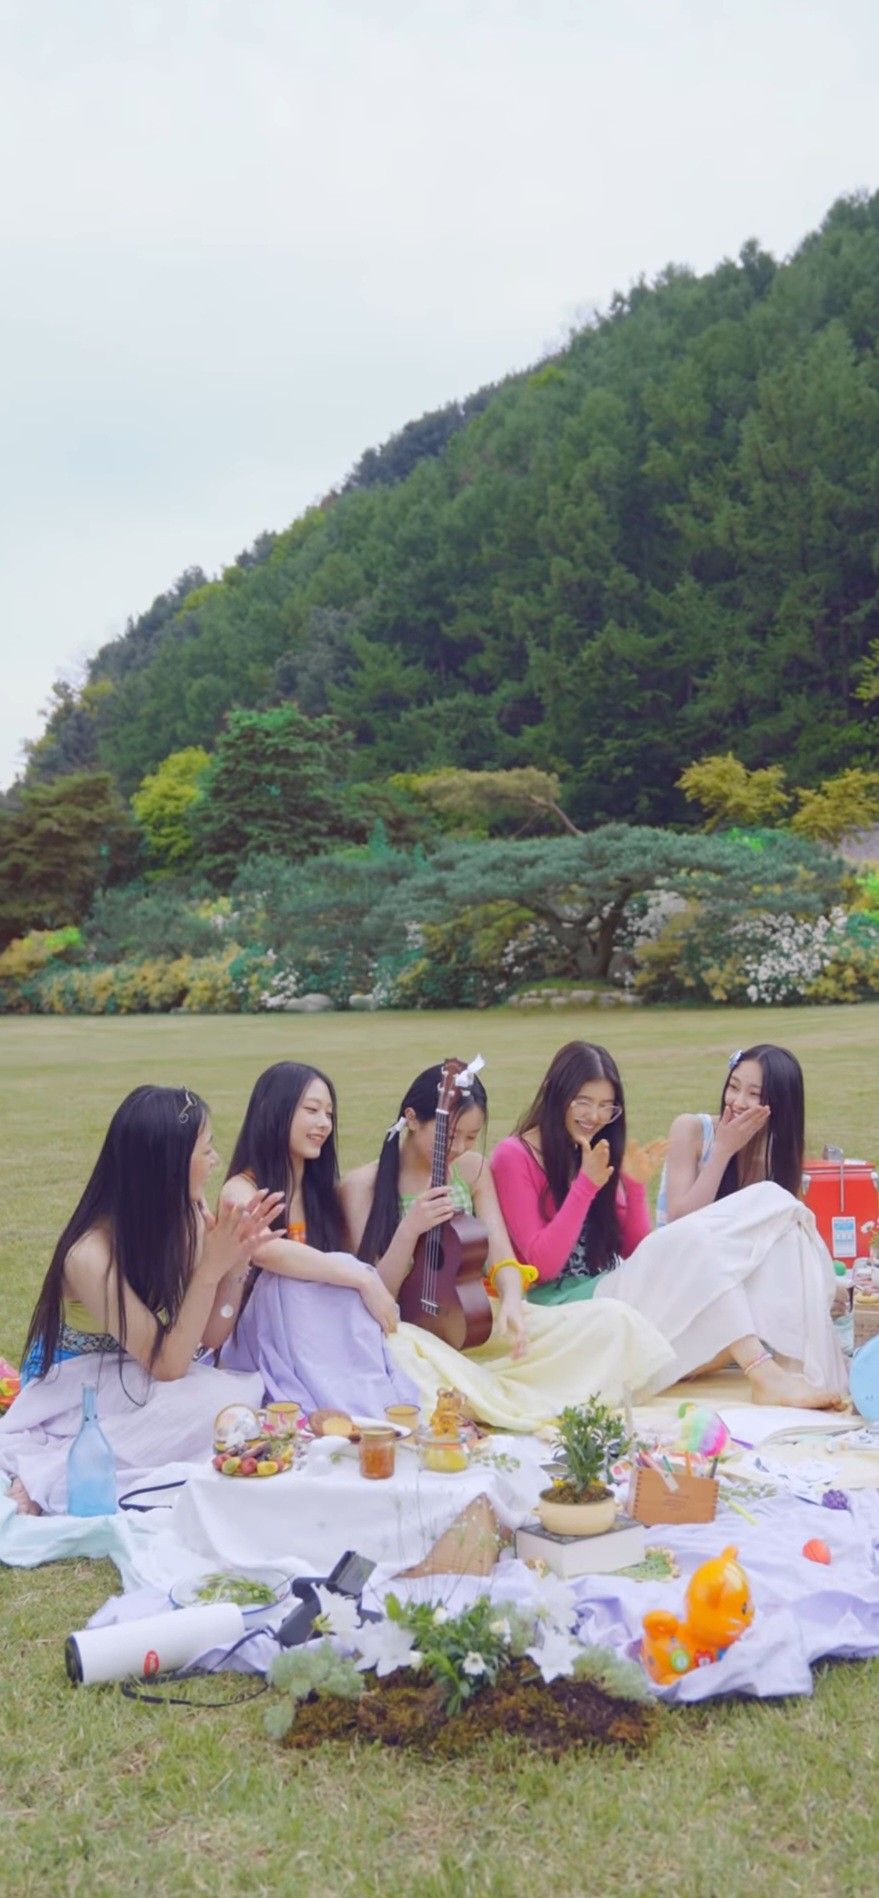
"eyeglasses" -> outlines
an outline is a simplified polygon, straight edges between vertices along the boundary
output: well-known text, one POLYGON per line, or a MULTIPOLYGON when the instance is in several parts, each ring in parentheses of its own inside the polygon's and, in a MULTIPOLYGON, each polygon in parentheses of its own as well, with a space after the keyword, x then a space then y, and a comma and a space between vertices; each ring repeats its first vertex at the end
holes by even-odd
POLYGON ((190 1113, 196 1110, 197 1103, 195 1099, 191 1094, 188 1089, 182 1088, 186 1102, 178 1115, 178 1120, 179 1124, 184 1125, 187 1123, 190 1113))
POLYGON ((589 1103, 578 1104, 574 1103, 578 1110, 584 1117, 588 1115, 598 1125, 609 1125, 619 1119, 623 1112, 622 1106, 616 1103, 611 1106, 595 1106, 589 1103))

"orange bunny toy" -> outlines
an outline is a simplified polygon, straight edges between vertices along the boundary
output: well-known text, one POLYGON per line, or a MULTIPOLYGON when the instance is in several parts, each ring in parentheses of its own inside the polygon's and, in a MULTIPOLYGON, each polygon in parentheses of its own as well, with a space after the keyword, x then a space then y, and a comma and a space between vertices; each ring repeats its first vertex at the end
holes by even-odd
POLYGON ((660 1684, 668 1684, 692 1669, 718 1660, 754 1619, 754 1607, 747 1578, 737 1559, 737 1549, 730 1545, 718 1556, 703 1563, 692 1575, 685 1594, 685 1619, 680 1621, 667 1610, 653 1611, 644 1616, 641 1658, 650 1676, 660 1684))

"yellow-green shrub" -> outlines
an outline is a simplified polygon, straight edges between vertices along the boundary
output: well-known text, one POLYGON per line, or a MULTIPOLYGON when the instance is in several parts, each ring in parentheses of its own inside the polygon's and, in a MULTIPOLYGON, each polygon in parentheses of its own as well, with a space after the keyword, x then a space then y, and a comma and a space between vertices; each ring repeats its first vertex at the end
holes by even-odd
POLYGON ((186 994, 181 1004, 183 1012, 208 1013, 223 1013, 238 1012, 239 1002, 230 967, 240 953, 236 945, 219 955, 193 960, 190 966, 186 994))

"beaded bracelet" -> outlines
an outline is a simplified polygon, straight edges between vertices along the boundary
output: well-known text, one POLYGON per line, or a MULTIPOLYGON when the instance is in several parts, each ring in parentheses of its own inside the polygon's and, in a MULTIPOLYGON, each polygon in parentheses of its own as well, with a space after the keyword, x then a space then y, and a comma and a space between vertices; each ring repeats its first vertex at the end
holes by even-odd
POLYGON ((484 1279, 485 1288, 490 1297, 499 1297, 495 1282, 496 1274, 501 1270, 507 1268, 514 1268, 520 1273, 522 1292, 527 1291, 528 1287, 539 1278, 539 1273, 533 1265, 523 1263, 513 1257, 509 1257, 495 1262, 486 1272, 484 1279))

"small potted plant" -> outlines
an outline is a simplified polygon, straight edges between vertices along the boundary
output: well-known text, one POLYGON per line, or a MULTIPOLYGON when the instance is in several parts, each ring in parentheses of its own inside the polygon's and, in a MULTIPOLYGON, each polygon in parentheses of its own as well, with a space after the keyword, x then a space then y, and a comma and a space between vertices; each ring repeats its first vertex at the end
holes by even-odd
POLYGON ((612 1527, 617 1513, 616 1501, 608 1482, 610 1464, 626 1452, 631 1441, 620 1413, 595 1397, 587 1403, 563 1409, 558 1421, 558 1444, 552 1460, 553 1485, 540 1493, 536 1511, 544 1529, 554 1534, 577 1536, 599 1535, 612 1527))

